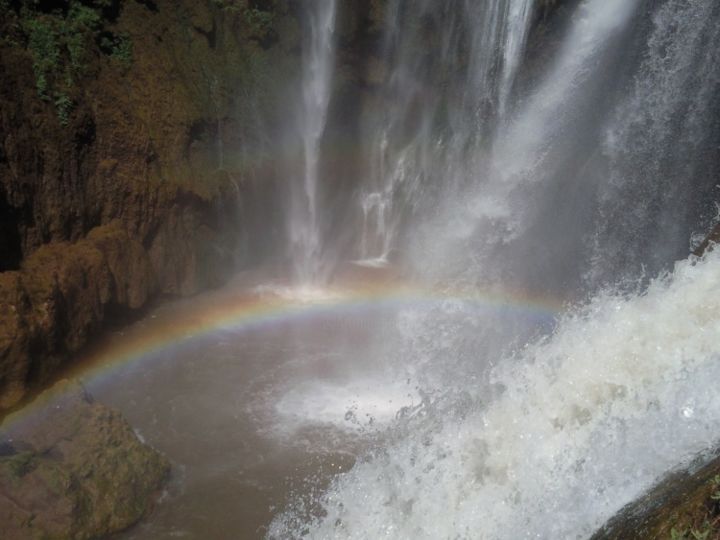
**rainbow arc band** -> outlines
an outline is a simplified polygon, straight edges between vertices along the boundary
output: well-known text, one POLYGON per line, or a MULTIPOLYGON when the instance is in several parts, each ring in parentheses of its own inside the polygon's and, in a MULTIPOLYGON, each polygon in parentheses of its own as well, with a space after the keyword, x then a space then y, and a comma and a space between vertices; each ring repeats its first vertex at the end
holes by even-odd
MULTIPOLYGON (((391 284, 382 284, 342 290, 327 289, 316 295, 300 296, 300 300, 289 295, 263 294, 215 294, 208 300, 190 304, 170 316, 162 316, 162 320, 136 332, 128 332, 127 339, 115 340, 109 347, 101 347, 81 362, 81 367, 70 373, 72 377, 91 382, 110 376, 122 367, 130 364, 150 361, 161 352, 180 346, 200 337, 227 332, 245 332, 314 317, 324 317, 358 315, 384 309, 429 308, 440 306, 445 302, 460 301, 466 310, 469 306, 481 313, 491 313, 497 317, 521 318, 545 325, 553 325, 566 306, 555 300, 520 293, 449 290, 436 290, 414 286, 391 284)), ((42 406, 37 400, 23 409, 9 416, 2 427, 20 420, 42 406)))

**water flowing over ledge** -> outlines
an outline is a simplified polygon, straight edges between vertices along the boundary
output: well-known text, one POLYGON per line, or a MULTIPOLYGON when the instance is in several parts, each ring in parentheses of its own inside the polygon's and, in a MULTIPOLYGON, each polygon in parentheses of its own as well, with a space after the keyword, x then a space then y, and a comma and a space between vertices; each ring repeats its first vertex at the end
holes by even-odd
MULTIPOLYGON (((678 262, 672 274, 656 280, 643 292, 631 296, 603 292, 586 306, 565 315, 553 335, 528 346, 515 358, 493 361, 487 385, 469 384, 460 397, 428 402, 422 414, 409 418, 398 439, 377 451, 336 480, 322 499, 323 517, 309 525, 309 537, 316 538, 444 538, 453 536, 498 538, 539 537, 588 537, 621 507, 645 491, 661 474, 680 463, 685 463, 717 439, 720 403, 713 386, 718 376, 720 317, 720 252, 713 252, 702 260, 678 262)), ((295 528, 296 517, 291 513, 275 520, 270 538, 294 537, 306 526, 295 528)))

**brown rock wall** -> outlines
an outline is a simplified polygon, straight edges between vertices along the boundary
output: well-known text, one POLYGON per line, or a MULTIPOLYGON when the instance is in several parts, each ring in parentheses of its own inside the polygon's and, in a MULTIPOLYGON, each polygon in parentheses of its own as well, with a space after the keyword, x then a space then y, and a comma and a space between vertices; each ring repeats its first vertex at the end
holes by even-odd
MULTIPOLYGON (((15 403, 29 387, 44 382, 55 369, 88 341, 115 311, 137 310, 158 294, 185 295, 222 283, 235 268, 259 262, 263 245, 253 237, 269 213, 253 209, 267 207, 275 189, 275 173, 256 159, 258 141, 270 139, 286 115, 280 90, 297 67, 297 34, 288 30, 281 36, 273 27, 293 28, 295 16, 283 0, 268 3, 273 26, 259 28, 248 16, 249 3, 237 0, 229 10, 216 0, 141 2, 125 0, 117 2, 118 15, 104 22, 104 32, 126 37, 132 44, 132 62, 121 63, 87 39, 86 64, 67 92, 73 104, 64 120, 52 99, 40 99, 33 69, 34 58, 29 42, 27 16, 1 3, 0 24, 0 410, 15 403)), ((33 16, 43 22, 62 15, 40 12, 33 16)))

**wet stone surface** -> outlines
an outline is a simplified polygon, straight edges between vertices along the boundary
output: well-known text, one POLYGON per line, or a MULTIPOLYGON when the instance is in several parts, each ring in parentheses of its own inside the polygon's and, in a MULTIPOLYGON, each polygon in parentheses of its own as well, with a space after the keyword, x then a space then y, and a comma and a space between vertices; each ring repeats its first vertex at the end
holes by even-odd
POLYGON ((128 527, 148 512, 169 472, 169 463, 162 455, 140 441, 119 412, 95 402, 78 383, 62 381, 40 396, 30 408, 8 417, 0 428, 0 521, 5 539, 83 539, 99 537, 128 527))

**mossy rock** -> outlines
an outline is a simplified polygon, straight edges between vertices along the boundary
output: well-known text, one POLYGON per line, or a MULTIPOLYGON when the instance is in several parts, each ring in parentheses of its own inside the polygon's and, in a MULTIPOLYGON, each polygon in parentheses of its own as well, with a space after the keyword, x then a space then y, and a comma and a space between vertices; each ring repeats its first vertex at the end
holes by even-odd
POLYGON ((720 455, 716 454, 709 459, 705 457, 699 458, 687 469, 670 474, 656 486, 637 500, 624 508, 594 535, 591 540, 720 540, 720 455))
POLYGON ((39 397, 30 411, 20 412, 8 418, 0 430, 0 521, 3 525, 3 538, 24 539, 86 539, 95 538, 127 528, 148 512, 169 471, 169 464, 163 456, 139 440, 131 428, 118 412, 92 401, 79 384, 63 381, 39 397))

